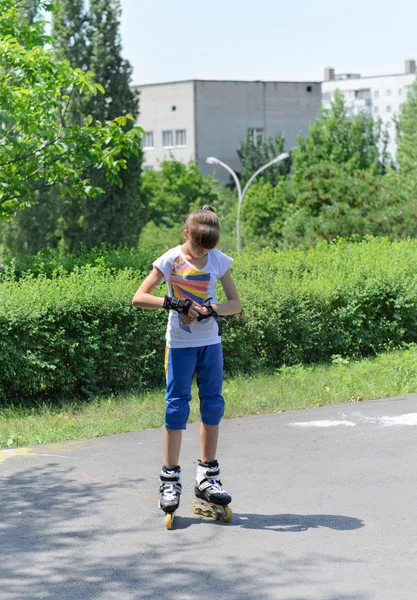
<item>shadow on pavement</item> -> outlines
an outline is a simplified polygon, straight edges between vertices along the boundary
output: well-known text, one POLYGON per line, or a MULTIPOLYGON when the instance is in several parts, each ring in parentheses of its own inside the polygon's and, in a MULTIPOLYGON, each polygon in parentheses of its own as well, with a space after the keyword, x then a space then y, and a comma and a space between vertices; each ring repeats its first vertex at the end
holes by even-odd
MULTIPOLYGON (((1 600, 134 600, 145 599, 194 600, 198 598, 226 598, 230 600, 271 600, 276 597, 293 600, 299 585, 312 578, 319 600, 353 600, 353 596, 337 596, 337 584, 333 593, 320 593, 320 587, 332 585, 331 573, 343 563, 350 569, 356 569, 359 562, 345 557, 307 551, 294 558, 266 544, 253 549, 247 536, 242 544, 240 528, 286 531, 302 531, 314 527, 327 527, 338 530, 357 529, 363 525, 359 519, 332 515, 276 515, 236 514, 230 524, 214 522, 204 536, 192 536, 181 530, 202 521, 197 518, 178 517, 178 531, 166 532, 160 519, 152 517, 140 520, 133 513, 123 520, 114 520, 123 505, 117 502, 125 497, 115 495, 113 487, 84 483, 74 469, 52 463, 0 478, 0 560, 1 600), (218 557, 218 544, 222 544, 222 563, 218 557), (127 527, 120 527, 120 523, 128 523, 127 527), (228 535, 222 527, 230 528, 228 535)), ((371 600, 367 595, 356 594, 354 600, 371 600)))
POLYGON ((259 514, 242 514, 235 513, 233 517, 233 523, 248 529, 254 529, 273 530, 279 532, 302 532, 314 528, 327 528, 339 531, 345 531, 358 529, 364 526, 364 522, 358 518, 346 516, 336 515, 316 514, 310 515, 288 514, 265 515, 259 514))

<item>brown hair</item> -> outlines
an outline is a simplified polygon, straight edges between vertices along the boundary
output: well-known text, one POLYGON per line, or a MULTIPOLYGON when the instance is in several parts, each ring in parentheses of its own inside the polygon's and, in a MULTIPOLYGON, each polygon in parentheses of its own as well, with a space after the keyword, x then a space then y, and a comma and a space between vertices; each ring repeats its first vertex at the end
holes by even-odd
POLYGON ((199 209, 193 212, 186 218, 185 225, 193 243, 205 249, 213 249, 218 243, 220 235, 220 228, 219 221, 215 209, 210 205, 206 204, 199 209))

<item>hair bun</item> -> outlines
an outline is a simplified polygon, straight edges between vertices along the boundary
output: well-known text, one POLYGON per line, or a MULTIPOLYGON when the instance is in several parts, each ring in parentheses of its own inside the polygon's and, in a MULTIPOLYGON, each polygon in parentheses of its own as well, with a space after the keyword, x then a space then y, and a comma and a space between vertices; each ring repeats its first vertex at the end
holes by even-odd
POLYGON ((216 211, 213 206, 209 205, 210 204, 206 204, 201 207, 201 210, 207 210, 212 212, 216 214, 216 211))

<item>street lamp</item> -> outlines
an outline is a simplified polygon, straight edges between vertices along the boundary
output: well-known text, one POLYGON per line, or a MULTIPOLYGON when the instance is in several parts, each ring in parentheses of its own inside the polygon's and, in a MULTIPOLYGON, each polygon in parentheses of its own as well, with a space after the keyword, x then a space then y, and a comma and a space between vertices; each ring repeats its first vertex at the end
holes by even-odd
POLYGON ((239 180, 235 172, 226 164, 214 157, 208 157, 206 160, 207 163, 213 165, 219 165, 226 169, 232 176, 236 184, 238 195, 238 207, 236 225, 237 241, 239 250, 241 250, 242 246, 240 228, 240 218, 242 203, 246 193, 250 185, 257 175, 269 167, 282 161, 289 158, 289 154, 284 152, 257 170, 250 178, 242 191, 239 180))

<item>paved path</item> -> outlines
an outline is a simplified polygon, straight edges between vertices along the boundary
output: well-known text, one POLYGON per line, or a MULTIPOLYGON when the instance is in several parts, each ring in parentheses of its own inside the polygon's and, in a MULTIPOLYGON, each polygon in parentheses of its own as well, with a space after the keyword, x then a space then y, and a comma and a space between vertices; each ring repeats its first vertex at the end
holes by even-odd
POLYGON ((228 524, 193 516, 190 508, 194 475, 193 460, 198 457, 198 424, 190 425, 185 434, 182 461, 185 487, 175 531, 167 531, 157 504, 157 481, 161 460, 161 430, 149 430, 94 440, 45 445, 12 452, 0 451, 0 600, 70 599, 131 600, 138 599, 185 600, 223 598, 229 600, 415 600, 417 596, 417 395, 404 398, 334 406, 223 422, 220 452, 225 487, 233 496, 234 520, 228 524))

